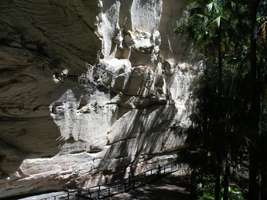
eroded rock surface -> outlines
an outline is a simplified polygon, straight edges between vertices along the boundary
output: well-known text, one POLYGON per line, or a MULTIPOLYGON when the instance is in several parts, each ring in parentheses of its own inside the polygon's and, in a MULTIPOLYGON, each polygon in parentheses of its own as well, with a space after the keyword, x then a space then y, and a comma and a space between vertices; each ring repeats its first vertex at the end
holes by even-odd
POLYGON ((178 39, 174 32, 175 23, 182 11, 183 2, 174 0, 94 0, 86 1, 78 0, 56 1, 51 0, 25 1, 20 0, 9 1, 5 0, 0 3, 1 10, 0 15, 0 65, 1 69, 0 90, 1 115, 0 136, 0 167, 2 179, 0 179, 0 197, 10 196, 52 190, 59 190, 66 186, 77 185, 81 187, 91 186, 125 176, 130 165, 135 169, 135 173, 175 158, 177 149, 183 145, 184 138, 183 133, 190 123, 189 116, 192 103, 190 96, 190 85, 200 70, 201 64, 192 63, 185 56, 188 47, 182 47, 182 38, 178 39))

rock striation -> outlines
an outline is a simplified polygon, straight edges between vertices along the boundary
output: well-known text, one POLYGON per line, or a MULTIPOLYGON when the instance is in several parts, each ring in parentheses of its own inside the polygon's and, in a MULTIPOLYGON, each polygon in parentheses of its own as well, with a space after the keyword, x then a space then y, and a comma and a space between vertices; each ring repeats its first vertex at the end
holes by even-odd
POLYGON ((185 42, 174 33, 176 22, 183 10, 183 1, 169 0, 61 0, 1 0, 0 5, 0 77, 0 198, 61 189, 66 186, 90 187, 102 182, 111 181, 119 176, 127 176, 127 167, 131 166, 137 173, 159 162, 165 162, 176 157, 176 150, 183 145, 185 137, 183 133, 190 123, 189 117, 192 104, 190 89, 191 84, 201 69, 201 63, 194 63, 187 55, 191 49, 188 41, 185 47, 185 42))

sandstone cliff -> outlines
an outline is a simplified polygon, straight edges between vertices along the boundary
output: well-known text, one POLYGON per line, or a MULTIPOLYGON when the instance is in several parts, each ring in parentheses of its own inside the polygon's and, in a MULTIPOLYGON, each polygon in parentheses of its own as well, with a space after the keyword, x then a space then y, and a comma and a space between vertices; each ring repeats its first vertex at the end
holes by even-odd
POLYGON ((184 142, 183 129, 188 126, 191 102, 189 87, 201 66, 191 63, 186 56, 191 47, 175 35, 174 28, 183 8, 183 2, 174 0, 40 0, 1 0, 0 5, 0 65, 1 69, 0 90, 0 197, 4 197, 42 191, 59 190, 64 186, 74 184, 86 187, 114 178, 113 174, 129 165, 134 166, 137 172, 159 160, 164 162, 175 157, 175 152, 184 142))

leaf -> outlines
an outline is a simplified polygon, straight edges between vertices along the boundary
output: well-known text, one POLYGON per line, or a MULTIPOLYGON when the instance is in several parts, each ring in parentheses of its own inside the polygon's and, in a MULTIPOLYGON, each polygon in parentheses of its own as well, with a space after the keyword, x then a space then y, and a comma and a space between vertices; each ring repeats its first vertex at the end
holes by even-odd
POLYGON ((196 14, 196 16, 198 16, 200 18, 205 18, 206 16, 202 14, 196 14))
POLYGON ((212 9, 214 5, 213 4, 215 3, 212 2, 207 5, 208 11, 212 11, 212 9))
POLYGON ((234 8, 236 7, 236 3, 232 1, 231 2, 231 7, 234 8))
POLYGON ((221 23, 221 18, 223 17, 219 16, 212 22, 217 24, 217 27, 220 27, 221 23))

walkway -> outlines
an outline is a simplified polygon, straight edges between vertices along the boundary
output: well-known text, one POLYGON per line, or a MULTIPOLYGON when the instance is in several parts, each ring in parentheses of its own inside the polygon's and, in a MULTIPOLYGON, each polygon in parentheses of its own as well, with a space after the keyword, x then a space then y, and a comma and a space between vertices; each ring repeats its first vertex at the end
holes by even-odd
MULTIPOLYGON (((139 187, 152 181, 156 180, 161 177, 175 172, 181 169, 179 165, 177 163, 173 162, 162 166, 158 165, 158 167, 145 171, 137 175, 124 179, 117 183, 113 183, 106 185, 101 185, 94 187, 92 187, 86 190, 78 190, 76 195, 77 199, 82 199, 80 200, 86 199, 93 200, 106 199, 112 196, 122 193, 124 193, 139 187)), ((72 196, 71 194, 68 196, 72 196)))
POLYGON ((155 181, 168 175, 176 172, 181 170, 181 166, 175 162, 173 162, 160 166, 159 164, 156 168, 150 169, 139 174, 133 176, 129 176, 129 178, 125 179, 105 185, 100 185, 86 189, 78 189, 66 190, 64 194, 60 194, 46 198, 42 198, 41 200, 93 200, 108 199, 116 195, 126 193, 130 191, 143 186, 147 184, 155 181))

